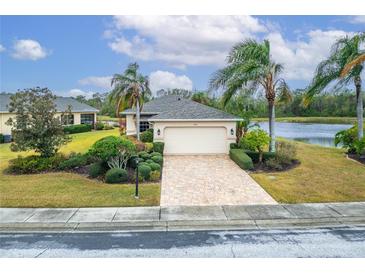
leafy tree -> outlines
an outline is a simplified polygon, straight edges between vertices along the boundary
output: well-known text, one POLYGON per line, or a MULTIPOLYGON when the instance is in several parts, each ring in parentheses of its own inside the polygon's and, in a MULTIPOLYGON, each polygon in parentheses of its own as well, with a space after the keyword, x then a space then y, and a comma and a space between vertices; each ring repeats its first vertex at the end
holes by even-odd
POLYGON ((259 152, 259 163, 261 163, 263 158, 263 154, 264 148, 268 145, 270 141, 270 137, 268 135, 265 130, 259 129, 255 129, 250 131, 242 138, 240 142, 242 147, 246 149, 259 152))
POLYGON ((21 151, 34 150, 43 157, 50 157, 56 154, 56 153, 60 147, 70 141, 70 139, 64 132, 60 119, 56 117, 56 106, 54 102, 55 98, 56 98, 48 88, 36 88, 26 89, 15 94, 10 97, 9 110, 10 112, 15 114, 16 116, 15 120, 11 118, 7 121, 8 125, 12 126, 12 136, 14 141, 11 145, 11 151, 21 151))
POLYGON ((364 54, 364 50, 361 49, 362 44, 365 40, 365 33, 355 34, 352 38, 346 36, 338 40, 333 46, 331 50, 330 55, 327 59, 322 61, 318 66, 311 84, 307 89, 306 96, 304 99, 304 104, 307 105, 311 102, 312 98, 317 94, 323 91, 326 87, 335 82, 334 90, 335 90, 348 85, 350 83, 354 83, 356 90, 357 112, 358 140, 362 139, 363 135, 363 98, 361 92, 361 74, 363 70, 363 66, 359 60, 361 60, 360 56, 364 54), (357 60, 356 63, 352 61, 357 60))
POLYGON ((291 101, 291 94, 289 88, 284 79, 279 77, 283 70, 283 66, 273 61, 270 54, 270 44, 267 39, 262 43, 252 40, 248 40, 239 43, 233 47, 228 56, 228 63, 227 67, 217 71, 210 80, 210 89, 215 90, 223 88, 224 92, 222 99, 225 106, 233 95, 245 88, 255 91, 261 88, 265 91, 265 96, 268 102, 269 115, 270 147, 270 151, 275 151, 275 107, 277 95, 281 102, 291 101))
POLYGON ((109 99, 117 101, 116 110, 116 114, 119 118, 119 112, 126 107, 136 107, 136 117, 137 139, 140 140, 140 112, 144 102, 146 100, 151 96, 151 90, 150 92, 148 77, 143 75, 138 72, 139 66, 137 63, 130 63, 123 74, 114 74, 112 79, 111 84, 114 88, 109 99))

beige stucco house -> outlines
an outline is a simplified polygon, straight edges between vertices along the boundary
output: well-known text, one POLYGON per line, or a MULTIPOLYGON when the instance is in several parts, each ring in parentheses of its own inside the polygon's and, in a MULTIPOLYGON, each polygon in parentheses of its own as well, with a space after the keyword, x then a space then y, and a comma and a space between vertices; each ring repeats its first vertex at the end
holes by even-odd
MULTIPOLYGON (((86 104, 79 102, 73 98, 69 97, 57 97, 55 101, 56 106, 57 110, 57 116, 60 117, 63 112, 67 111, 68 107, 71 106, 71 112, 70 116, 62 120, 70 124, 92 124, 92 125, 96 123, 96 115, 98 110, 86 104)), ((0 133, 6 136, 11 136, 11 127, 6 124, 10 117, 14 119, 15 115, 9 112, 8 107, 10 100, 11 95, 7 94, 0 94, 0 133)))
MULTIPOLYGON (((144 105, 141 112, 140 127, 140 131, 142 132, 149 128, 154 128, 154 141, 160 141, 165 143, 164 153, 172 155, 197 154, 228 154, 230 143, 235 143, 236 133, 236 122, 242 120, 240 118, 219 110, 175 95, 169 95, 154 99, 144 105)), ((120 113, 126 117, 126 135, 136 135, 135 109, 128 109, 120 113)))

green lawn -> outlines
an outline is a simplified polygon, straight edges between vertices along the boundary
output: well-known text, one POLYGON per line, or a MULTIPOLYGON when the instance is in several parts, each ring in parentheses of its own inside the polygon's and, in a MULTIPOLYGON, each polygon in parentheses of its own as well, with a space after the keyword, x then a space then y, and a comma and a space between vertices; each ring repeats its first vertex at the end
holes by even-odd
POLYGON ((298 157, 301 162, 301 165, 291 170, 285 172, 267 173, 254 173, 250 175, 275 199, 279 202, 286 203, 319 202, 365 201, 365 166, 361 164, 345 158, 344 150, 333 148, 326 148, 315 145, 312 145, 299 142, 295 142, 298 148, 298 157))
POLYGON ((98 115, 97 118, 98 121, 119 121, 119 119, 114 117, 106 116, 102 115, 98 115))
MULTIPOLYGON (((277 116, 276 121, 281 122, 288 122, 309 123, 316 123, 335 124, 352 124, 356 123, 356 117, 278 117, 277 116)), ((256 122, 268 121, 268 118, 254 118, 252 119, 255 123, 256 122)))
MULTIPOLYGON (((3 170, 7 167, 9 159, 15 158, 19 154, 26 155, 32 153, 15 153, 10 151, 9 144, 0 144, 0 207, 87 207, 110 206, 142 206, 159 205, 160 191, 160 184, 140 184, 140 200, 134 199, 134 185, 111 185, 98 182, 77 174, 62 172, 31 175, 7 175, 3 174, 3 170)), ((112 130, 96 131, 71 135, 73 140, 60 150, 66 154, 72 151, 79 152, 85 152, 96 140, 109 135, 118 135, 118 129, 112 130)))

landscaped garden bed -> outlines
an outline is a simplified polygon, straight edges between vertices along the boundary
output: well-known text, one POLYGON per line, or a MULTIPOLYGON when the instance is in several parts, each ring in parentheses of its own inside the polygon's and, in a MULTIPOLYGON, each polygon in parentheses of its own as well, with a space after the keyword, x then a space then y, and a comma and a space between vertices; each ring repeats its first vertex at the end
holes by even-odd
MULTIPOLYGON (((138 200, 134 198, 135 185, 130 182, 126 183, 110 184, 104 183, 100 180, 91 178, 89 176, 88 166, 81 167, 65 171, 50 170, 33 174, 11 175, 3 171, 8 168, 9 160, 17 158, 17 155, 27 156, 34 155, 34 152, 12 152, 10 149, 10 144, 0 144, 0 207, 88 207, 111 206, 148 206, 159 205, 160 193, 160 185, 158 181, 154 182, 150 181, 146 182, 141 181, 139 188, 140 196, 138 200)), ((71 142, 60 149, 60 153, 67 155, 79 153, 86 154, 91 146, 97 141, 107 136, 119 136, 118 129, 108 131, 96 131, 74 134, 71 135, 71 142)))
POLYGON ((276 142, 276 147, 275 152, 270 152, 264 151, 269 142, 269 138, 266 132, 260 129, 255 129, 245 134, 240 140, 239 144, 231 144, 230 155, 231 159, 239 165, 242 169, 249 170, 253 172, 277 172, 289 170, 298 166, 300 162, 296 157, 296 146, 292 143, 282 141, 276 142))
POLYGON ((97 181, 101 183, 135 183, 137 171, 136 167, 138 167, 139 178, 140 182, 157 182, 160 180, 163 161, 162 153, 154 150, 161 150, 158 143, 151 147, 145 146, 140 146, 143 150, 137 151, 136 146, 133 142, 125 137, 119 137, 113 136, 107 136, 95 142, 85 154, 72 152, 67 155, 58 153, 51 157, 42 157, 38 155, 20 156, 9 161, 9 167, 4 171, 8 174, 18 175, 21 174, 33 174, 62 171, 76 173, 97 181))

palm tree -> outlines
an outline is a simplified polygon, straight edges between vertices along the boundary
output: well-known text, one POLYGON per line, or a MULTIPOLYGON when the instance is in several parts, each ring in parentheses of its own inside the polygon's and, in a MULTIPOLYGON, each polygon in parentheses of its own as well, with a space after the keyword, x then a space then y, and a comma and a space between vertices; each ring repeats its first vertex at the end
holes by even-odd
POLYGON ((210 98, 208 97, 208 93, 206 92, 200 91, 198 92, 194 92, 192 96, 191 95, 191 100, 205 105, 209 105, 211 102, 210 98))
POLYGON ((224 107, 234 95, 243 89, 248 88, 249 90, 256 91, 260 88, 264 90, 265 96, 268 101, 269 117, 270 151, 275 151, 275 112, 276 96, 281 101, 288 101, 292 98, 289 88, 284 79, 280 77, 283 70, 283 66, 273 61, 270 54, 270 44, 268 40, 259 43, 254 40, 246 40, 243 42, 239 43, 233 47, 228 56, 228 65, 214 74, 210 81, 210 89, 216 90, 221 88, 225 89, 222 99, 224 107))
POLYGON ((110 99, 117 102, 116 109, 116 114, 119 118, 119 112, 126 107, 136 107, 136 121, 137 139, 140 140, 140 112, 144 102, 151 94, 149 87, 148 77, 143 75, 138 72, 139 66, 137 63, 130 63, 123 74, 114 74, 114 75, 111 81, 111 84, 114 88, 111 93, 110 99))
POLYGON ((355 35, 351 38, 346 36, 336 41, 331 50, 330 56, 319 64, 316 70, 315 75, 310 85, 307 89, 304 99, 304 105, 309 105, 313 97, 322 91, 328 86, 333 83, 335 83, 334 88, 336 90, 344 87, 353 82, 356 89, 357 111, 358 137, 359 139, 363 139, 363 100, 361 92, 361 74, 363 70, 362 62, 364 61, 364 56, 365 52, 361 49, 361 45, 365 40, 365 33, 360 33, 355 35))

